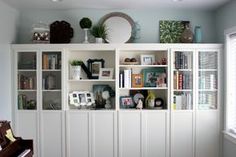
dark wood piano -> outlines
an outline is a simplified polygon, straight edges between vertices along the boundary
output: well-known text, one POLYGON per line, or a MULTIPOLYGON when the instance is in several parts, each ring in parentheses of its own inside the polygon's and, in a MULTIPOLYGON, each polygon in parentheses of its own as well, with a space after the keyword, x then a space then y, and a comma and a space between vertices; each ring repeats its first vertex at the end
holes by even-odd
POLYGON ((5 136, 8 129, 12 130, 10 124, 10 122, 6 121, 0 121, 0 147, 1 145, 0 152, 0 157, 32 157, 33 155, 33 140, 24 140, 20 137, 15 137, 13 134, 13 136, 16 140, 13 142, 12 142, 5 136), (2 147, 2 151, 1 149, 2 147))

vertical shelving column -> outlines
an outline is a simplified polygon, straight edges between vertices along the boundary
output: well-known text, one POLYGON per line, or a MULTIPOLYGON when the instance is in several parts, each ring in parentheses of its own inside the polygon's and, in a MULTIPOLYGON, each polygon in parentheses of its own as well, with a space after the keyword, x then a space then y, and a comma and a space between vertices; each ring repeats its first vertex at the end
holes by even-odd
POLYGON ((16 74, 15 78, 17 78, 16 81, 16 85, 15 89, 17 89, 15 95, 17 96, 16 101, 17 102, 15 107, 16 111, 15 119, 16 125, 16 135, 19 135, 26 139, 32 139, 35 141, 34 144, 34 152, 37 157, 38 149, 38 134, 37 136, 38 130, 38 111, 39 107, 38 96, 39 95, 38 88, 38 84, 37 80, 38 74, 38 61, 37 52, 35 51, 20 51, 15 53, 16 57, 16 74))
POLYGON ((219 58, 220 50, 199 50, 196 55, 198 65, 198 69, 196 73, 198 77, 197 89, 198 89, 196 93, 198 98, 196 102, 197 102, 196 109, 196 157, 219 157, 220 144, 220 126, 219 93, 220 82, 218 76, 219 78, 219 71, 220 67, 219 58))
POLYGON ((62 82, 63 74, 62 76, 63 71, 62 64, 63 59, 62 51, 43 51, 39 54, 41 54, 41 80, 41 95, 40 118, 40 143, 41 147, 40 148, 41 156, 48 157, 55 156, 59 157, 63 157, 65 149, 63 145, 64 137, 64 128, 63 126, 64 118, 62 98, 62 82))
POLYGON ((171 94, 172 92, 171 101, 171 157, 193 157, 194 153, 194 102, 194 80, 193 82, 194 72, 194 51, 192 50, 184 50, 178 49, 180 50, 172 50, 172 66, 171 70, 172 75, 171 88, 172 86, 171 94))

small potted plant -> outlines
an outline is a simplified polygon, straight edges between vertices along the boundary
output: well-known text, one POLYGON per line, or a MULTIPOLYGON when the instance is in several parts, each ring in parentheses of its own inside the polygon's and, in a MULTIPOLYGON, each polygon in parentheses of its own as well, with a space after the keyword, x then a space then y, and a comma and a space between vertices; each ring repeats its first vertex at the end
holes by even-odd
POLYGON ((92 26, 92 22, 89 18, 85 17, 81 19, 80 22, 80 27, 84 30, 85 34, 85 39, 83 43, 89 43, 88 40, 88 31, 91 27, 92 26))
POLYGON ((81 66, 83 63, 83 61, 79 60, 72 60, 70 63, 71 67, 70 65, 70 73, 71 79, 76 80, 80 80, 81 70, 81 66))
POLYGON ((91 34, 95 37, 96 41, 96 43, 103 43, 103 40, 106 40, 107 34, 107 30, 106 25, 102 24, 100 24, 93 26, 93 27, 91 31, 91 34))

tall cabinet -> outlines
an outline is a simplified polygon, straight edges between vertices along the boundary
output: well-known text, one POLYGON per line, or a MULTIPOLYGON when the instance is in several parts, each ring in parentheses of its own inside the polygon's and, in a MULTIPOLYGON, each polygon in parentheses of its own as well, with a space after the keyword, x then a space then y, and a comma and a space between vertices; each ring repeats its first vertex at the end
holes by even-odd
POLYGON ((49 49, 33 48, 30 46, 20 46, 16 49, 14 49, 15 67, 15 77, 14 85, 17 90, 15 92, 15 107, 14 105, 15 113, 14 115, 15 119, 15 127, 16 135, 22 136, 24 138, 29 138, 34 140, 34 152, 35 156, 41 156, 48 157, 53 156, 62 157, 64 153, 64 130, 63 93, 64 95, 63 86, 63 73, 64 69, 62 65, 63 63, 63 53, 62 49, 49 49))
MULTIPOLYGON (((14 118, 13 127, 17 135, 34 140, 34 150, 35 156, 42 157, 133 157, 221 157, 221 117, 222 112, 221 85, 221 58, 222 45, 218 44, 54 44, 33 44, 31 45, 13 45, 14 62, 14 87, 13 98, 14 118), (113 93, 108 102, 111 107, 105 107, 106 101, 101 102, 95 101, 100 108, 77 106, 71 104, 69 95, 74 91, 83 92, 92 92, 109 87, 113 93), (92 73, 92 78, 83 68, 79 80, 73 79, 70 72, 72 60, 82 60, 92 73), (106 78, 106 72, 101 79, 97 70, 90 68, 93 64, 113 70, 113 76, 106 78), (149 95, 155 98, 154 104, 150 99, 145 99, 149 95), (143 106, 138 109, 138 105, 143 106)), ((101 100, 102 92, 95 92, 93 98, 101 100)))

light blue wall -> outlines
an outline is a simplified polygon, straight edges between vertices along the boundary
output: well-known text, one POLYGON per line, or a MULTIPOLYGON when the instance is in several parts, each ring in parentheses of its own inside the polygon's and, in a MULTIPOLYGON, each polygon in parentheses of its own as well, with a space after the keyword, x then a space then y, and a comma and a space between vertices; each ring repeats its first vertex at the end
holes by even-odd
POLYGON ((40 21, 50 24, 56 20, 65 20, 69 22, 73 27, 75 32, 74 38, 72 42, 77 43, 83 41, 83 33, 79 26, 79 21, 82 17, 86 16, 90 18, 95 24, 103 16, 108 13, 115 11, 121 11, 131 16, 133 20, 139 23, 141 27, 141 38, 134 42, 143 43, 155 43, 159 42, 159 20, 187 20, 191 21, 192 26, 198 25, 202 26, 202 30, 204 35, 203 38, 203 42, 214 42, 216 41, 214 12, 210 11, 194 10, 182 10, 167 9, 145 10, 110 10, 88 9, 81 9, 77 10, 59 10, 55 11, 41 10, 27 10, 21 11, 20 26, 18 43, 30 43, 31 36, 30 31, 32 29, 32 25, 40 21))
MULTIPOLYGON (((224 30, 231 28, 236 26, 236 1, 234 0, 232 0, 232 1, 221 7, 217 9, 215 14, 216 24, 216 28, 217 38, 218 42, 220 42, 224 43, 224 30)), ((236 144, 232 143, 233 142, 226 140, 228 139, 224 139, 223 144, 223 153, 224 153, 223 157, 235 157, 236 155, 236 144)))
POLYGON ((236 26, 236 1, 234 0, 231 1, 231 2, 217 9, 215 14, 216 18, 216 28, 217 38, 218 42, 224 42, 224 30, 232 27, 236 26))
POLYGON ((12 118, 12 96, 12 86, 11 77, 12 79, 11 70, 11 55, 10 44, 15 41, 16 34, 17 30, 16 29, 18 16, 18 12, 4 3, 0 0, 0 20, 1 18, 0 27, 0 120, 11 120, 12 118))

